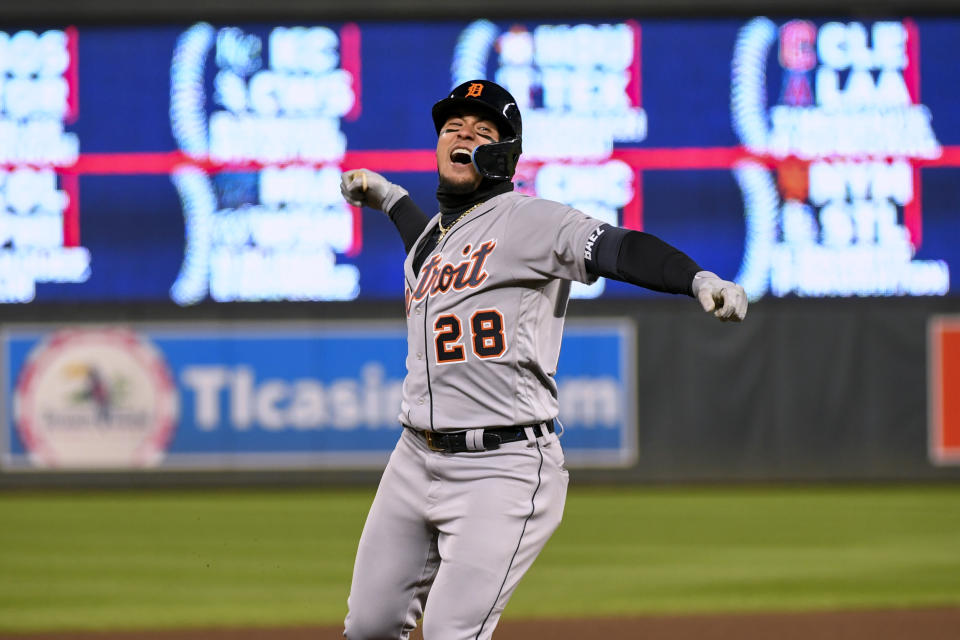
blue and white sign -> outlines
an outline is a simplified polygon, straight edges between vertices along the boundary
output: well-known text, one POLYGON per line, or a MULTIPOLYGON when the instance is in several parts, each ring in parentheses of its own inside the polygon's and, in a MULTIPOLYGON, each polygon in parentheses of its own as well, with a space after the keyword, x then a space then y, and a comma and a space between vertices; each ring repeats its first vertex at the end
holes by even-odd
MULTIPOLYGON (((406 354, 406 331, 401 323, 360 322, 356 323, 175 324, 131 326, 11 327, 4 332, 4 413, 2 461, 3 469, 159 469, 382 468, 401 431, 398 418, 406 354)), ((568 323, 558 373, 564 448, 570 466, 624 466, 636 459, 636 422, 632 325, 619 321, 568 323)))

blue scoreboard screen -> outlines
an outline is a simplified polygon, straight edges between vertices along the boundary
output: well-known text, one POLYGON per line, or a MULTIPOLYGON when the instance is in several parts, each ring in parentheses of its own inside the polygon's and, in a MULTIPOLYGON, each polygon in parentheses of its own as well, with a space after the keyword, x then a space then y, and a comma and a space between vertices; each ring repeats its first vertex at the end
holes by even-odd
MULTIPOLYGON (((685 251, 706 268, 742 283, 751 298, 956 295, 951 273, 960 268, 960 112, 956 62, 960 57, 960 20, 892 18, 884 20, 808 19, 636 20, 605 21, 269 24, 79 27, 64 25, 0 32, 0 304, 147 302, 334 301, 402 298, 402 242, 385 215, 348 206, 339 195, 340 172, 365 166, 403 185, 425 212, 436 211, 435 135, 429 108, 455 84, 483 77, 503 84, 519 101, 524 121, 524 152, 514 180, 518 191, 566 203, 609 223, 653 233, 685 251)), ((602 280, 573 289, 579 298, 649 295, 622 283, 602 280)))

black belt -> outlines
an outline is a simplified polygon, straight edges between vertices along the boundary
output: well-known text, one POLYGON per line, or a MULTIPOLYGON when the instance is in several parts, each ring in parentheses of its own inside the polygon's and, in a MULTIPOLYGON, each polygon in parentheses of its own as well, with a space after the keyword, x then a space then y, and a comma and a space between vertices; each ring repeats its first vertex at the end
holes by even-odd
POLYGON ((526 429, 532 429, 535 437, 539 438, 548 433, 555 433, 554 423, 552 419, 542 423, 502 427, 480 428, 468 431, 452 432, 442 432, 428 431, 407 427, 412 433, 425 440, 427 445, 431 450, 439 452, 452 453, 495 450, 502 444, 510 443, 527 439, 526 429), (478 442, 477 433, 482 428, 482 442, 478 442))

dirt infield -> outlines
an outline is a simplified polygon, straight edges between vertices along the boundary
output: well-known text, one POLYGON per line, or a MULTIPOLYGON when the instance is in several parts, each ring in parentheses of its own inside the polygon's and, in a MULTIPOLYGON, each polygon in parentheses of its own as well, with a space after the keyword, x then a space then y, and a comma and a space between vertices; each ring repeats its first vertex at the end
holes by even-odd
MULTIPOLYGON (((655 616, 638 618, 550 620, 503 622, 495 635, 496 640, 580 640, 584 639, 623 640, 954 640, 960 637, 960 607, 929 609, 795 613, 735 614, 684 616, 655 616)), ((0 634, 0 640, 342 640, 341 628, 305 628, 228 630, 224 629, 206 629, 171 631, 89 633, 0 634)), ((411 640, 422 640, 418 629, 411 640)))

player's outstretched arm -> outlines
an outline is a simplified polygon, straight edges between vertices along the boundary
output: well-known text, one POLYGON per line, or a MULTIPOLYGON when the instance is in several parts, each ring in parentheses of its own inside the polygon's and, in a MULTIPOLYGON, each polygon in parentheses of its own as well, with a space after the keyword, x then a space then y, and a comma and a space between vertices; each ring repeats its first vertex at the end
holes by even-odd
POLYGON ((585 252, 587 271, 593 275, 608 277, 658 291, 688 295, 698 298, 705 311, 713 313, 721 321, 740 321, 746 316, 747 300, 744 289, 738 284, 721 279, 713 273, 704 270, 687 255, 651 234, 624 229, 603 224, 592 234, 585 252))
POLYGON ((407 253, 430 221, 429 218, 409 196, 407 191, 398 185, 390 182, 383 176, 367 169, 358 169, 343 173, 341 177, 341 192, 345 200, 353 206, 366 206, 387 213, 401 235, 407 253))

